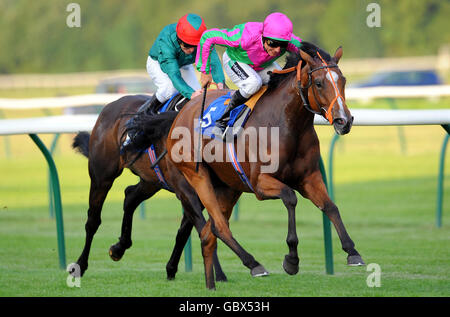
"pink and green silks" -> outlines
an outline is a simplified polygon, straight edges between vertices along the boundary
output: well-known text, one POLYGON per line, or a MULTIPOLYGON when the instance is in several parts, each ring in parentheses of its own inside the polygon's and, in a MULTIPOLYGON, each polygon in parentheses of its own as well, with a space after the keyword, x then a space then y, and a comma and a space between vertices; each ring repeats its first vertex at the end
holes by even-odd
POLYGON ((263 27, 263 23, 257 22, 248 22, 248 23, 237 25, 231 29, 210 29, 204 32, 197 47, 196 64, 197 70, 208 75, 211 71, 210 58, 210 53, 216 44, 227 48, 226 52, 231 59, 240 62, 250 65, 256 71, 261 71, 272 63, 287 51, 298 52, 302 40, 293 34, 286 49, 282 49, 278 56, 271 56, 265 51, 262 39, 263 27))

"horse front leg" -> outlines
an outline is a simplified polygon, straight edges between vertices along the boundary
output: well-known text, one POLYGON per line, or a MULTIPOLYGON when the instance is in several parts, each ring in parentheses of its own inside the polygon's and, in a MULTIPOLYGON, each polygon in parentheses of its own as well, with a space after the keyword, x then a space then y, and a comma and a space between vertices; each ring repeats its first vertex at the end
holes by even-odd
POLYGON ((154 184, 144 182, 141 178, 139 183, 135 185, 127 187, 125 191, 125 196, 123 208, 124 212, 121 229, 121 235, 118 242, 110 247, 109 254, 112 260, 118 261, 122 258, 125 251, 131 247, 132 243, 131 235, 132 229, 133 216, 136 209, 142 202, 151 197, 160 190, 160 187, 154 184))
POLYGON ((259 174, 255 192, 258 199, 280 198, 283 202, 288 212, 288 232, 286 242, 288 246, 289 252, 285 257, 283 263, 283 267, 286 272, 291 275, 297 274, 299 269, 299 260, 297 248, 298 244, 298 238, 296 228, 295 208, 297 204, 297 198, 294 191, 288 186, 267 174, 259 174))
MULTIPOLYGON (((206 221, 202 213, 203 206, 201 204, 199 200, 191 195, 189 202, 183 197, 182 199, 183 213, 183 217, 175 241, 175 245, 170 258, 166 266, 167 278, 169 280, 175 279, 181 255, 186 244, 186 243, 191 235, 192 228, 195 227, 200 237, 203 229, 206 223, 206 221)), ((217 254, 217 246, 213 253, 213 263, 216 281, 226 282, 227 278, 221 267, 217 254)))
POLYGON ((303 196, 309 199, 321 210, 326 214, 333 224, 337 232, 341 242, 342 248, 348 255, 347 260, 347 264, 351 266, 360 266, 365 264, 360 255, 355 248, 355 245, 347 232, 340 215, 338 208, 331 200, 328 195, 325 184, 324 184, 321 172, 317 170, 305 178, 300 186, 299 191, 303 196))
POLYGON ((178 269, 178 264, 182 253, 187 241, 190 237, 193 226, 192 222, 188 220, 188 218, 184 212, 183 214, 182 221, 178 230, 175 241, 175 245, 170 258, 166 266, 167 280, 174 280, 178 269))

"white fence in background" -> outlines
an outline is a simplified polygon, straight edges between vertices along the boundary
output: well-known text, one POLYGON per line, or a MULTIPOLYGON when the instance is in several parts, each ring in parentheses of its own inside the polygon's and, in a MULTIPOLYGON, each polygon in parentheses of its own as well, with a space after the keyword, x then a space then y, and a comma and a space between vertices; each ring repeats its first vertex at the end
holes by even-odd
MULTIPOLYGON (((12 98, 0 98, 0 109, 14 109, 19 110, 49 108, 62 108, 86 106, 99 105, 105 105, 127 94, 89 94, 83 95, 46 98, 26 98, 22 99, 12 98)), ((354 88, 345 88, 346 100, 368 100, 380 98, 422 98, 433 99, 443 97, 450 97, 450 85, 438 85, 434 86, 408 86, 386 87, 354 88)))

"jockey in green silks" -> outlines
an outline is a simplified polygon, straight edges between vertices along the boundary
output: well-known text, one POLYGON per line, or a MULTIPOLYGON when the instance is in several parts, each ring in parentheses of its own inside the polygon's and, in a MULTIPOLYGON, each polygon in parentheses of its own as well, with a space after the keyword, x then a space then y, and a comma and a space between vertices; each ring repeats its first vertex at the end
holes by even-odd
MULTIPOLYGON (((177 23, 171 24, 163 28, 150 50, 146 65, 148 73, 157 87, 157 91, 153 96, 151 101, 145 109, 139 109, 143 111, 150 109, 156 110, 178 91, 181 94, 189 100, 201 94, 202 87, 198 81, 193 64, 195 60, 197 52, 197 48, 201 35, 206 29, 205 23, 201 17, 195 14, 190 13, 181 17, 177 23)), ((219 89, 223 89, 225 79, 220 60, 215 50, 211 54, 210 60, 212 77, 217 84, 219 89)))

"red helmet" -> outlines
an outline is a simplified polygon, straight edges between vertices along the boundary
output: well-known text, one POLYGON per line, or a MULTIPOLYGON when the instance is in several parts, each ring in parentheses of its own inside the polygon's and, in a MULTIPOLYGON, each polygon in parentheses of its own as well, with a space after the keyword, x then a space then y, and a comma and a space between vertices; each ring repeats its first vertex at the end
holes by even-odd
POLYGON ((176 28, 176 32, 179 39, 185 43, 192 45, 198 45, 202 34, 207 29, 203 19, 199 16, 195 14, 190 13, 185 15, 179 19, 176 28))

